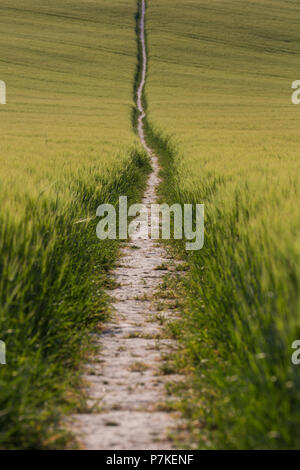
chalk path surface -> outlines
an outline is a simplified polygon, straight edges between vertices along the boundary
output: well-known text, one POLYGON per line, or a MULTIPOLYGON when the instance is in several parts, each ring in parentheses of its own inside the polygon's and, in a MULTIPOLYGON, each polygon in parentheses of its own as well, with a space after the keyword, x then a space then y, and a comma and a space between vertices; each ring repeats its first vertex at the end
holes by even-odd
MULTIPOLYGON (((112 292, 112 318, 98 337, 99 351, 96 361, 87 365, 86 382, 88 386, 88 403, 91 407, 95 405, 96 412, 74 415, 72 429, 85 449, 127 450, 172 449, 169 433, 175 425, 174 417, 166 403, 173 398, 166 396, 165 385, 167 381, 181 380, 180 376, 162 374, 162 356, 171 354, 176 346, 173 341, 164 337, 162 324, 158 319, 162 315, 167 318, 173 315, 173 310, 158 311, 152 298, 162 282, 163 278, 174 262, 167 254, 163 247, 154 240, 148 239, 137 239, 127 241, 122 249, 119 264, 112 274, 117 286, 112 292)), ((147 71, 147 59, 145 41, 145 1, 142 0, 140 8, 139 40, 142 48, 142 72, 137 94, 137 106, 139 111, 138 132, 141 142, 151 158, 152 169, 142 201, 148 208, 157 201, 156 191, 159 184, 159 166, 157 157, 148 146, 145 140, 143 121, 145 114, 142 102, 142 97, 147 71)))

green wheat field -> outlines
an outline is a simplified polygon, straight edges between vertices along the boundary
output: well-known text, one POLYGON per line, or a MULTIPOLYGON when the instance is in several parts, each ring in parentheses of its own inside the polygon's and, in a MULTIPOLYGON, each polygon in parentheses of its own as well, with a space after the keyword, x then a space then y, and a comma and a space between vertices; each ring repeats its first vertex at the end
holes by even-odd
MULTIPOLYGON (((187 448, 195 441, 199 449, 296 449, 300 447, 300 367, 291 363, 292 343, 300 337, 300 180, 300 107, 291 103, 291 83, 300 78, 300 4, 294 0, 148 0, 146 19, 147 45, 149 62, 145 95, 147 140, 160 158, 163 180, 159 197, 165 202, 205 204, 205 242, 202 250, 186 253, 183 242, 169 242, 173 254, 185 260, 187 271, 181 282, 181 316, 169 328, 180 345, 180 354, 174 358, 174 367, 186 374, 185 385, 177 389, 177 408, 189 424, 185 433, 175 439, 187 448)), ((61 426, 62 417, 86 406, 80 388, 82 369, 92 349, 88 336, 106 319, 110 308, 106 290, 110 282, 108 275, 118 256, 119 241, 96 239, 96 207, 103 202, 117 203, 119 196, 126 193, 131 201, 140 201, 150 167, 135 130, 135 90, 139 73, 136 34, 137 0, 2 0, 0 7, 0 79, 7 83, 7 105, 0 105, 0 339, 6 343, 7 365, 0 365, 0 449, 65 448, 72 438, 61 426)))

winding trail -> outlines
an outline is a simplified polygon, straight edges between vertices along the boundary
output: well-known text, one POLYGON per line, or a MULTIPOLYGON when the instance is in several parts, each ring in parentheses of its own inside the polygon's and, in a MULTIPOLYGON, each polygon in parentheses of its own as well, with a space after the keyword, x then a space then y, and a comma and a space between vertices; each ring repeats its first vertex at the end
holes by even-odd
MULTIPOLYGON (((161 283, 164 276, 174 263, 162 247, 150 238, 131 240, 123 247, 119 264, 112 274, 118 287, 113 290, 113 314, 110 322, 105 325, 105 330, 98 336, 99 352, 95 363, 88 364, 85 377, 89 385, 88 392, 90 406, 98 405, 99 409, 95 412, 75 415, 75 431, 83 446, 88 449, 124 450, 159 449, 171 449, 172 445, 168 437, 168 432, 174 425, 173 417, 164 404, 171 399, 166 396, 165 387, 166 382, 180 380, 177 376, 164 375, 161 370, 163 354, 170 355, 175 345, 172 340, 164 338, 162 325, 158 317, 170 318, 175 310, 160 312, 152 298, 161 283)), ((137 94, 137 106, 139 111, 138 132, 141 142, 151 158, 152 169, 142 201, 147 207, 157 201, 156 190, 160 182, 158 160, 146 143, 143 124, 145 113, 142 102, 143 91, 145 84, 147 68, 147 59, 145 41, 145 0, 141 1, 140 8, 139 40, 142 47, 142 72, 137 94)))

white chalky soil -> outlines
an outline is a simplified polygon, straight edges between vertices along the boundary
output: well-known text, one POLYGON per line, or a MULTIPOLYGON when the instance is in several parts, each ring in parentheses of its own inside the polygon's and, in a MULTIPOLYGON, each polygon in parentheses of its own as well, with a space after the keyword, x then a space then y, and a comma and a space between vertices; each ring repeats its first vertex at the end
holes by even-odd
MULTIPOLYGON (((162 354, 171 353, 174 343, 170 340, 161 338, 163 328, 159 322, 153 320, 158 313, 150 299, 161 283, 166 270, 156 269, 163 263, 167 266, 174 264, 163 248, 151 239, 130 240, 121 251, 120 265, 112 273, 118 287, 112 291, 113 299, 113 316, 98 339, 100 347, 96 363, 88 364, 88 369, 93 370, 93 374, 85 376, 89 384, 88 394, 90 405, 98 403, 101 411, 76 415, 73 428, 83 446, 88 449, 124 450, 159 449, 171 449, 172 445, 168 437, 168 431, 174 427, 174 420, 170 412, 159 410, 158 404, 166 401, 165 382, 180 378, 161 374, 162 354)), ((144 111, 141 98, 145 82, 147 61, 144 37, 144 26, 145 4, 143 0, 141 10, 140 37, 143 53, 143 69, 137 97, 137 103, 140 114, 138 124, 138 130, 141 141, 151 158, 152 168, 142 202, 148 206, 156 202, 156 192, 159 182, 159 168, 157 158, 145 142, 143 126, 144 111)), ((164 316, 172 313, 164 311, 164 316)))

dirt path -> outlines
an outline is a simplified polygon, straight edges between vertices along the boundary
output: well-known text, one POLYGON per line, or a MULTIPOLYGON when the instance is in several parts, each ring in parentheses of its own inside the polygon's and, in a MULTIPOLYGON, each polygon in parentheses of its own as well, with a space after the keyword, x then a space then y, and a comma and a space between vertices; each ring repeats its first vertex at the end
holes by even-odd
MULTIPOLYGON (((165 383, 179 377, 161 374, 162 354, 170 354, 173 346, 172 341, 163 338, 161 322, 157 319, 162 313, 158 311, 151 299, 167 271, 160 266, 170 266, 172 262, 162 247, 150 239, 130 240, 122 249, 120 263, 113 276, 118 286, 113 292, 113 317, 99 337, 100 352, 97 362, 87 365, 92 374, 87 373, 86 378, 90 387, 88 391, 90 405, 98 403, 101 412, 76 415, 76 432, 85 448, 90 449, 124 450, 141 449, 168 449, 173 448, 168 438, 168 430, 174 426, 172 415, 166 411, 162 411, 162 403, 166 402, 165 383)), ((147 62, 144 30, 145 2, 142 0, 141 9, 140 35, 143 57, 143 67, 137 97, 137 105, 140 113, 138 121, 138 131, 141 142, 151 157, 152 169, 142 203, 148 205, 156 202, 156 189, 159 183, 159 168, 157 158, 146 144, 143 127, 144 110, 142 104, 142 94, 145 83, 147 62)), ((163 315, 168 316, 172 313, 164 311, 163 315)))

